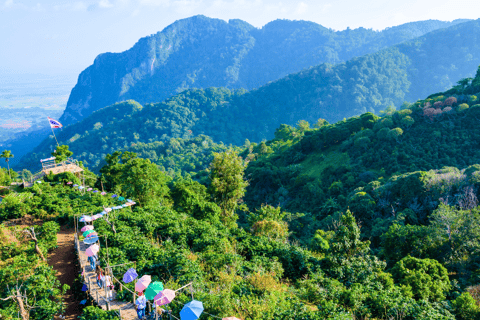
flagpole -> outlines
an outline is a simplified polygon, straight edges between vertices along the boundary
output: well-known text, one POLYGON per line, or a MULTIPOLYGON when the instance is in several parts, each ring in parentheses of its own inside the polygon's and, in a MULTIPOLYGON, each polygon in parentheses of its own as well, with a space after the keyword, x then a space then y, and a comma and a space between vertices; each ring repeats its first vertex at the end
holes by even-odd
POLYGON ((47 118, 49 122, 49 124, 51 128, 53 134, 56 142, 57 144, 58 147, 59 145, 59 144, 55 134, 51 123, 50 124, 50 119, 48 116, 47 118))
POLYGON ((57 144, 58 147, 59 145, 59 144, 55 134, 53 130, 53 127, 51 127, 51 129, 57 144))

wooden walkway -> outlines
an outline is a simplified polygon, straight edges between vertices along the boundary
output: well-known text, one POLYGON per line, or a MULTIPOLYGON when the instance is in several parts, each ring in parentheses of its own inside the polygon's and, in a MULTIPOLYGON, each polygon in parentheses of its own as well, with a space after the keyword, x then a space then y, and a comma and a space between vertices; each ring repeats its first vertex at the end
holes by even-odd
MULTIPOLYGON (((115 300, 115 290, 113 293, 113 301, 107 301, 105 288, 99 288, 96 282, 96 274, 88 262, 88 258, 85 253, 87 247, 83 242, 78 240, 78 235, 75 233, 75 247, 77 250, 78 257, 85 281, 88 287, 88 293, 98 306, 105 310, 115 310, 120 319, 131 320, 138 319, 136 311, 133 303, 133 299, 129 302, 115 300)), ((113 282, 117 282, 121 284, 116 278, 112 278, 113 282)))

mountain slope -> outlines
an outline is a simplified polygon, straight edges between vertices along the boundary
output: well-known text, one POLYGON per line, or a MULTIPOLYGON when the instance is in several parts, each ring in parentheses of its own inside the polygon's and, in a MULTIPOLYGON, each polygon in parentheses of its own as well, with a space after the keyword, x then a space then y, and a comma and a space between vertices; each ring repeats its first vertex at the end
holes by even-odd
POLYGON ((140 39, 131 49, 121 53, 105 53, 98 56, 92 65, 82 72, 79 76, 77 84, 72 91, 65 111, 60 120, 67 125, 80 120, 94 111, 122 100, 133 99, 142 103, 161 101, 187 88, 223 87, 252 89, 291 73, 326 62, 337 63, 411 39, 430 31, 451 26, 465 21, 444 22, 431 20, 411 23, 379 32, 362 28, 336 32, 311 22, 278 20, 268 24, 261 29, 257 29, 240 20, 231 20, 227 22, 202 16, 197 16, 177 21, 160 32, 151 36, 140 39))
POLYGON ((446 92, 432 95, 427 99, 418 101, 407 108, 396 112, 392 111, 381 118, 369 113, 315 129, 300 126, 296 129, 284 125, 276 131, 275 139, 244 152, 242 157, 253 160, 249 165, 246 173, 250 180, 246 200, 250 207, 257 207, 262 204, 281 205, 286 211, 307 213, 302 223, 304 227, 296 230, 308 238, 317 228, 324 228, 326 223, 331 223, 331 214, 350 208, 362 224, 364 235, 378 240, 378 232, 393 222, 401 212, 409 224, 426 224, 432 212, 441 202, 464 209, 477 200, 480 154, 479 150, 480 134, 478 123, 480 116, 480 68, 478 68, 476 76, 463 87, 458 86, 446 92))

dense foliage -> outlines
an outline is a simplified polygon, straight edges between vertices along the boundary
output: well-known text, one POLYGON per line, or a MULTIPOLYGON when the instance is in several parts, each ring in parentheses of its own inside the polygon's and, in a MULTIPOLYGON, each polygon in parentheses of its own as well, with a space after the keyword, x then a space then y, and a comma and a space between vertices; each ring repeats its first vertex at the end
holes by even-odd
MULTIPOLYGON (((245 319, 471 319, 480 318, 480 154, 478 150, 480 110, 480 67, 474 78, 461 79, 453 88, 410 104, 404 103, 399 111, 390 106, 377 115, 367 113, 331 124, 321 118, 311 126, 303 119, 294 127, 283 123, 275 130, 273 139, 256 144, 245 141, 242 153, 227 149, 219 154, 206 150, 211 155, 208 171, 199 175, 200 182, 181 172, 173 177, 153 162, 127 150, 128 144, 118 145, 122 149, 105 155, 97 177, 90 174, 89 184, 135 200, 138 205, 109 213, 108 219, 94 221, 95 230, 103 236, 100 254, 101 263, 122 264, 135 261, 138 274, 148 274, 172 290, 193 281, 193 292, 181 291, 167 308, 177 314, 192 295, 204 304, 206 313, 201 318, 236 316, 245 319)), ((197 120, 200 112, 224 112, 219 96, 229 97, 232 106, 250 94, 219 89, 188 91, 163 103, 143 106, 133 101, 117 104, 93 113, 105 115, 109 122, 98 124, 90 117, 70 128, 92 127, 100 133, 107 128, 123 133, 112 141, 122 141, 123 135, 131 132, 135 139, 159 139, 190 153, 188 142, 197 139, 204 149, 206 138, 170 137, 198 124, 220 134, 210 120, 197 120), (153 115, 145 122, 140 116, 144 110, 153 115), (138 123, 138 133, 125 128, 138 123)), ((44 176, 43 182, 24 192, 7 195, 0 205, 0 221, 31 216, 67 224, 75 213, 99 211, 116 200, 93 193, 82 193, 66 185, 67 180, 78 182, 78 176, 64 174, 44 176)), ((0 269, 15 274, 15 257, 29 250, 31 259, 38 260, 32 247, 3 240, 0 253, 10 259, 11 267, 0 269)), ((112 315, 93 308, 86 308, 82 319, 108 319, 112 315)), ((17 311, 14 301, 1 305, 0 312, 10 315, 17 311)), ((57 232, 58 224, 47 222, 41 227, 46 235, 57 232)), ((53 237, 43 236, 41 251, 55 247, 53 237)), ((100 135, 85 133, 76 140, 101 141, 100 135)), ((49 300, 44 309, 51 315, 61 310, 49 300)), ((23 273, 36 275, 36 264, 25 264, 23 273)), ((23 282, 41 292, 42 284, 28 282, 33 277, 26 277, 23 282)), ((9 237, 9 228, 1 227, 0 239, 9 237)), ((130 300, 129 292, 121 291, 118 298, 130 300)), ((194 153, 185 156, 179 152, 178 159, 194 159, 194 153)), ((162 141, 147 140, 146 144, 161 146, 162 141)), ((72 139, 68 128, 60 140, 72 139)), ((114 270, 119 279, 126 268, 114 270)), ((61 295, 59 286, 54 293, 58 299, 61 295)), ((15 281, 11 276, 3 276, 8 281, 15 281)), ((70 149, 61 147, 60 154, 70 149)), ((41 296, 47 301, 49 292, 41 296)), ((48 271, 42 277, 50 279, 48 271)))

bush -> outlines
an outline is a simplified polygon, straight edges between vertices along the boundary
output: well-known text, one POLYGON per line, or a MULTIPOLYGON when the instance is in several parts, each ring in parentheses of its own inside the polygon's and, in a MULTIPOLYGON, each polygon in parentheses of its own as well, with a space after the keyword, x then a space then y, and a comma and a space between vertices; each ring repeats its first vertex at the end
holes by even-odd
POLYGON ((473 297, 468 292, 464 292, 453 301, 453 305, 457 319, 461 320, 476 319, 480 318, 480 309, 473 297))

